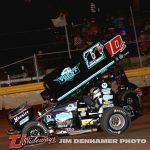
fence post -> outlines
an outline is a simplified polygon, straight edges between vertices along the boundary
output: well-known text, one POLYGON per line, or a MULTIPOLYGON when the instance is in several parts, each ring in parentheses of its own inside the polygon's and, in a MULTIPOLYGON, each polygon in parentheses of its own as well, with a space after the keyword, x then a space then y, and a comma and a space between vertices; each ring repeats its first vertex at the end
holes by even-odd
POLYGON ((39 69, 37 59, 37 57, 35 53, 33 59, 34 60, 34 64, 35 72, 37 80, 38 83, 39 81, 39 69))
POLYGON ((71 59, 71 55, 70 46, 68 34, 67 27, 66 25, 64 26, 65 30, 66 38, 68 51, 69 57, 69 59, 71 59))
POLYGON ((11 86, 11 84, 10 75, 8 73, 7 77, 8 81, 8 85, 11 86))
POLYGON ((140 53, 139 45, 136 31, 134 19, 132 8, 131 4, 130 6, 130 10, 132 22, 133 26, 134 32, 136 43, 137 48, 138 52, 139 59, 140 63, 140 67, 142 67, 143 66, 140 53))

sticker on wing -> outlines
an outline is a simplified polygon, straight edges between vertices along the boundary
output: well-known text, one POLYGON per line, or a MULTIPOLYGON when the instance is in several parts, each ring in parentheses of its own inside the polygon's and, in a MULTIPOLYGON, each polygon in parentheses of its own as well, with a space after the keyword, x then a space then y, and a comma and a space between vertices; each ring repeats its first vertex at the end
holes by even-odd
POLYGON ((90 69, 98 63, 104 59, 105 59, 105 55, 103 51, 104 50, 104 46, 99 42, 97 43, 84 52, 83 53, 83 58, 85 62, 88 69, 90 69))

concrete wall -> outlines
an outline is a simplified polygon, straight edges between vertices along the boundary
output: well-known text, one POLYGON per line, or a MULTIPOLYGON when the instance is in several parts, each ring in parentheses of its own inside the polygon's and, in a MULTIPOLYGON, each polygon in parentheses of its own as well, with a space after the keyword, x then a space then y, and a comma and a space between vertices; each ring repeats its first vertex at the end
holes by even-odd
MULTIPOLYGON (((13 94, 3 95, 0 96, 0 110, 5 109, 15 108, 19 105, 26 101, 30 105, 35 105, 44 103, 44 102, 40 94, 40 92, 43 90, 37 90, 35 91, 20 93, 13 94)), ((129 78, 129 81, 135 84, 140 87, 150 86, 150 75, 144 75, 146 76, 133 77, 129 78)))
POLYGON ((14 94, 2 95, 0 97, 0 110, 5 109, 15 108, 24 102, 26 102, 30 105, 34 105, 41 104, 44 102, 40 94, 41 91, 33 91, 29 92, 19 93, 14 94))
POLYGON ((135 84, 140 87, 150 86, 150 75, 147 75, 143 76, 133 77, 129 78, 129 81, 135 84))

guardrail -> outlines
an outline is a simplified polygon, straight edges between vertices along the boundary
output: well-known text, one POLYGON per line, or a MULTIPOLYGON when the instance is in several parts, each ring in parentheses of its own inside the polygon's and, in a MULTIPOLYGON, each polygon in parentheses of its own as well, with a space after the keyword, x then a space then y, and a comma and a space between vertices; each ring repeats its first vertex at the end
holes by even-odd
MULTIPOLYGON (((21 85, 12 86, 8 87, 4 87, 0 88, 0 95, 4 95, 17 93, 26 92, 39 90, 43 90, 44 89, 43 84, 43 82, 38 82, 40 83, 33 83, 21 85)), ((125 71, 126 74, 128 78, 135 77, 139 76, 150 75, 150 67, 145 67, 141 68, 133 69, 125 71)))

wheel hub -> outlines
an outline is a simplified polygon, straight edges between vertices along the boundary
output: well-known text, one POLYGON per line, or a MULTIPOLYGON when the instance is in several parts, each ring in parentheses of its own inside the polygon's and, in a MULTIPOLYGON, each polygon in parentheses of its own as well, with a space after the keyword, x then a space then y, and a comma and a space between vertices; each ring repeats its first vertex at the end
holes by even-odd
POLYGON ((131 105, 132 103, 133 105, 133 98, 129 97, 127 99, 127 103, 131 105))
POLYGON ((35 128, 33 129, 29 132, 30 136, 40 136, 41 135, 40 130, 39 130, 35 128))
POLYGON ((123 116, 119 114, 115 114, 111 116, 109 120, 109 124, 111 128, 115 130, 119 130, 124 127, 125 123, 125 120, 123 116))

